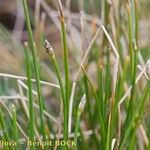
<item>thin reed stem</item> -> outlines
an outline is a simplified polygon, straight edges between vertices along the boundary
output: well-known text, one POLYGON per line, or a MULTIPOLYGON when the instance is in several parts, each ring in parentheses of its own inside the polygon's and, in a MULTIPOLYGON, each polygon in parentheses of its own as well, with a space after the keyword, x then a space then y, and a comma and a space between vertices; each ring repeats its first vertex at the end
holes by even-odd
POLYGON ((64 61, 65 77, 65 97, 66 109, 67 113, 66 111, 67 114, 65 114, 66 118, 65 119, 67 123, 66 128, 65 126, 65 131, 64 140, 66 141, 68 137, 68 120, 69 108, 69 104, 70 88, 70 84, 69 69, 68 55, 67 40, 66 27, 65 20, 62 7, 61 0, 59 0, 59 9, 60 13, 61 29, 61 35, 62 41, 64 52, 64 61))
MULTIPOLYGON (((27 41, 24 45, 25 45, 25 49, 26 61, 26 72, 28 80, 27 79, 28 87, 28 91, 29 107, 29 138, 33 143, 34 141, 34 133, 35 135, 34 130, 34 109, 33 104, 32 89, 32 84, 31 77, 32 73, 31 70, 32 62, 30 56, 29 49, 27 41)), ((35 149, 33 145, 32 144, 30 148, 33 150, 35 149)))
POLYGON ((27 2, 26 0, 23 0, 23 4, 25 16, 26 24, 28 31, 29 41, 30 47, 31 45, 31 50, 33 59, 33 63, 35 71, 35 73, 37 84, 36 83, 37 89, 38 97, 40 109, 40 115, 41 125, 41 129, 43 137, 44 142, 46 139, 45 127, 43 112, 43 104, 44 104, 41 91, 40 79, 39 70, 39 66, 37 58, 36 51, 35 43, 33 37, 32 29, 31 28, 31 24, 30 22, 28 9, 27 2))

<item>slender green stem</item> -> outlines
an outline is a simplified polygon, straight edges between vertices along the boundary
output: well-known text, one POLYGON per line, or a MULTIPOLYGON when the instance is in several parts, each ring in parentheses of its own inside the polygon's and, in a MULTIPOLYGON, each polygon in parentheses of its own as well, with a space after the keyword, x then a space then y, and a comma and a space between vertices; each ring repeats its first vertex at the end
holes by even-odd
POLYGON ((69 65, 68 60, 68 55, 67 44, 66 40, 67 42, 66 37, 66 32, 64 20, 65 19, 61 19, 62 33, 62 38, 64 50, 64 60, 65 74, 65 85, 66 93, 65 91, 66 96, 66 100, 68 104, 69 97, 69 93, 70 89, 69 91, 70 86, 69 75, 69 68, 68 63, 69 65))
MULTIPOLYGON (((136 76, 137 68, 137 48, 134 48, 134 66, 133 71, 132 82, 132 86, 130 99, 127 114, 126 120, 124 125, 125 129, 130 121, 130 119, 132 116, 134 108, 134 101, 135 87, 136 76)), ((133 46, 136 47, 136 45, 133 46)))
POLYGON ((109 4, 107 0, 104 0, 104 11, 105 9, 104 16, 104 24, 107 25, 109 24, 109 16, 110 8, 109 4))
POLYGON ((111 117, 112 114, 109 115, 108 124, 108 130, 107 128, 108 132, 107 130, 106 143, 106 148, 104 149, 109 150, 110 148, 110 134, 111 130, 110 132, 111 126, 111 121, 112 115, 111 117))
POLYGON ((138 20, 138 4, 137 0, 134 0, 134 6, 135 20, 135 38, 138 44, 138 25, 139 27, 138 20))
POLYGON ((129 65, 129 63, 130 59, 128 55, 125 59, 124 65, 123 69, 124 71, 121 77, 120 83, 120 87, 118 93, 117 91, 118 99, 119 101, 119 97, 120 99, 124 91, 124 82, 126 81, 128 73, 129 65))
POLYGON ((54 53, 52 57, 49 58, 51 59, 54 66, 55 70, 58 80, 60 87, 61 94, 63 102, 63 108, 64 122, 64 133, 65 139, 67 139, 67 135, 66 134, 68 125, 67 116, 68 118, 67 112, 68 114, 67 109, 67 103, 65 99, 65 95, 63 83, 61 77, 61 75, 59 67, 55 57, 55 55, 54 53))
POLYGON ((129 148, 127 149, 132 150, 134 149, 135 141, 136 136, 135 138, 136 132, 136 127, 134 127, 131 131, 131 138, 130 139, 129 148))
POLYGON ((130 5, 127 3, 127 7, 128 21, 128 29, 129 43, 129 49, 130 63, 132 72, 131 70, 131 76, 133 76, 133 71, 132 73, 133 69, 133 53, 132 46, 133 32, 132 22, 131 11, 130 5))
MULTIPOLYGON (((68 116, 69 112, 68 114, 69 108, 69 103, 70 89, 70 85, 69 70, 68 54, 67 41, 66 27, 65 20, 61 4, 61 1, 59 1, 60 16, 61 26, 61 35, 62 41, 64 52, 64 59, 65 75, 65 93, 66 109, 67 109, 66 120, 68 122, 68 116)), ((64 140, 66 141, 68 137, 68 123, 67 125, 65 131, 64 140)))
POLYGON ((130 49, 130 53, 131 69, 131 78, 132 86, 130 99, 127 111, 127 115, 124 125, 124 127, 122 135, 124 136, 125 133, 127 128, 128 128, 128 124, 129 124, 133 114, 134 107, 135 101, 134 103, 135 87, 136 78, 137 66, 137 60, 138 50, 136 41, 135 36, 136 29, 135 26, 134 27, 136 20, 135 22, 134 14, 133 9, 131 12, 131 8, 132 6, 134 9, 133 2, 132 2, 129 4, 127 4, 128 15, 129 25, 129 39, 130 49), (134 19, 133 21, 134 23, 131 22, 131 19, 134 19), (131 4, 131 6, 129 5, 131 4))
POLYGON ((107 50, 107 59, 106 72, 106 77, 105 82, 106 80, 105 85, 106 83, 105 89, 105 93, 104 106, 105 111, 103 112, 105 112, 105 116, 106 116, 107 108, 106 110, 107 106, 107 103, 109 99, 110 95, 110 69, 109 58, 109 54, 110 56, 108 49, 107 50))
MULTIPOLYGON (((35 135, 34 130, 34 111, 33 104, 32 89, 32 83, 31 79, 32 75, 31 66, 32 68, 32 62, 30 56, 28 44, 26 41, 25 45, 25 49, 26 61, 25 59, 26 67, 26 73, 28 80, 27 79, 28 90, 29 88, 28 92, 29 106, 29 138, 33 143, 34 141, 34 133, 35 135)), ((29 147, 33 150, 34 148, 34 146, 32 145, 29 147)))
POLYGON ((36 81, 38 97, 40 110, 41 127, 43 138, 44 142, 46 140, 46 136, 44 123, 43 108, 43 102, 44 104, 42 97, 41 89, 40 80, 39 70, 39 66, 36 53, 35 43, 33 37, 33 35, 30 22, 28 9, 27 2, 26 0, 23 0, 23 4, 24 8, 25 18, 28 31, 29 41, 31 48, 32 55, 33 59, 33 61, 35 72, 36 79, 37 83, 36 81))
POLYGON ((63 99, 65 103, 65 95, 64 92, 65 94, 64 90, 63 83, 62 83, 60 70, 58 66, 58 64, 55 57, 52 57, 52 59, 55 69, 57 76, 59 82, 62 95, 62 99, 63 99))
POLYGON ((103 67, 102 64, 99 68, 99 66, 97 66, 98 70, 98 86, 99 84, 98 93, 100 101, 100 102, 102 109, 101 111, 103 112, 101 112, 102 114, 104 118, 104 116, 105 112, 104 114, 105 110, 104 106, 103 93, 103 76, 102 69, 103 71, 103 67))
POLYGON ((86 76, 84 76, 84 82, 86 94, 87 104, 88 111, 89 115, 90 124, 91 128, 93 126, 92 119, 91 105, 90 100, 90 95, 88 86, 88 82, 86 76))
MULTIPOLYGON (((64 123, 64 131, 63 129, 64 135, 64 140, 67 141, 68 133, 68 105, 66 100, 64 88, 63 83, 61 77, 61 73, 56 59, 54 51, 50 44, 46 39, 45 42, 45 47, 50 59, 50 61, 51 59, 54 66, 55 71, 57 76, 60 87, 61 94, 63 102, 63 107, 64 123)), ((67 145, 65 148, 67 149, 67 145)))
POLYGON ((132 81, 132 86, 130 99, 128 108, 127 112, 127 116, 125 121, 122 135, 122 139, 124 139, 126 137, 126 133, 129 129, 129 124, 132 125, 130 124, 133 117, 134 109, 134 103, 135 105, 134 101, 135 87, 136 76, 136 72, 137 68, 136 70, 137 66, 136 68, 137 62, 137 48, 134 47, 134 67, 132 81))

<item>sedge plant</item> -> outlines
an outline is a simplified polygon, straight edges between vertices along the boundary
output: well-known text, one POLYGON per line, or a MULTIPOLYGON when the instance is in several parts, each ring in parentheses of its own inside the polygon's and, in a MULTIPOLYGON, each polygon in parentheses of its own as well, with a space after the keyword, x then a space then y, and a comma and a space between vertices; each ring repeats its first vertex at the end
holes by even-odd
MULTIPOLYGON (((0 70, 13 67, 12 73, 4 72, 0 72, 0 148, 8 150, 15 149, 54 149, 119 150, 129 149, 130 150, 149 150, 150 146, 150 130, 149 125, 150 105, 149 101, 150 97, 150 67, 149 54, 148 35, 144 32, 147 28, 149 19, 145 19, 146 17, 147 6, 144 6, 149 2, 136 0, 120 1, 92 0, 94 1, 67 0, 66 3, 60 0, 54 1, 35 1, 35 21, 31 19, 34 15, 33 9, 29 7, 29 1, 22 0, 23 8, 25 19, 25 26, 23 34, 28 35, 25 43, 22 44, 23 38, 15 42, 14 34, 7 31, 3 25, 0 25, 0 70), (15 142, 18 144, 14 146, 2 144, 2 142, 15 142), (39 145, 27 145, 28 140, 39 145), (74 141, 75 145, 67 145, 70 141, 74 141), (60 145, 55 145, 56 141, 64 144, 60 145), (142 3, 145 9, 138 7, 142 3), (19 55, 21 52, 26 61, 19 55), (52 145, 43 145, 52 142, 52 145), (26 75, 19 75, 26 72, 26 75), (8 43, 7 47, 4 43, 8 43), (43 51, 46 50, 47 54, 43 51)), ((19 25, 17 21, 13 33, 17 33, 20 28, 16 29, 19 25)))

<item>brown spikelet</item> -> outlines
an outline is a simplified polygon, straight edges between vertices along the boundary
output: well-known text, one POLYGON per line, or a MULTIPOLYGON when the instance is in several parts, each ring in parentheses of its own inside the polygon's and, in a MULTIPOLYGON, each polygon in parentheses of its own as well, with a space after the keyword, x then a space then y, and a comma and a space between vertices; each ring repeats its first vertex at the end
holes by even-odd
POLYGON ((48 55, 53 56, 54 55, 54 51, 52 47, 48 41, 49 40, 45 39, 45 43, 46 53, 47 51, 48 55))

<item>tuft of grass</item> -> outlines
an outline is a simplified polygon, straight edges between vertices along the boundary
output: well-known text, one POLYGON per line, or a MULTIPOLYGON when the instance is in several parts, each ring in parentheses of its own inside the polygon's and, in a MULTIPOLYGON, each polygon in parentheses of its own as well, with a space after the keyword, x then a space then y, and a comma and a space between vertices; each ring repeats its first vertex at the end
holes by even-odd
POLYGON ((104 132, 106 132, 105 128, 105 124, 104 119, 102 115, 102 110, 101 112, 102 108, 102 105, 101 107, 100 102, 97 94, 90 80, 84 67, 85 66, 81 66, 87 80, 90 86, 93 93, 93 95, 95 99, 97 104, 97 108, 99 117, 98 118, 101 129, 102 137, 103 140, 101 141, 106 142, 104 141, 105 139, 106 133, 104 132))
MULTIPOLYGON (((26 72, 26 76, 4 73, 0 73, 0 140, 9 142, 16 141, 17 145, 14 147, 4 145, 2 149, 66 149, 103 149, 105 150, 116 149, 120 150, 127 149, 131 150, 140 148, 149 150, 150 144, 149 114, 150 82, 150 61, 146 57, 148 49, 143 46, 143 42, 139 35, 139 29, 143 30, 141 26, 139 8, 140 2, 136 0, 120 1, 100 1, 96 0, 90 1, 86 1, 67 0, 65 5, 60 0, 56 1, 52 0, 49 4, 45 1, 35 1, 35 22, 30 18, 34 15, 31 8, 29 12, 27 0, 22 0, 26 24, 28 35, 28 39, 23 46, 18 45, 19 50, 24 48, 25 66, 22 70, 26 72), (53 143, 57 140, 67 142, 73 140, 76 146, 69 145, 37 146, 31 145, 30 147, 24 145, 28 140, 35 142, 48 142, 49 140, 53 143), (63 49, 62 54, 60 51, 59 39, 56 46, 51 39, 56 37, 52 35, 49 40, 49 34, 54 35, 56 31, 60 31, 61 35, 60 41, 63 49), (90 8, 91 4, 99 4, 101 9, 101 14, 96 10, 90 8), (78 1, 80 7, 75 9, 79 11, 73 12, 71 5, 78 1), (42 51, 46 48, 47 55, 42 51), (43 42, 46 36, 45 44, 45 48, 43 42), (57 11, 57 3, 60 9, 57 11), (83 9, 81 15, 79 9, 83 9), (31 22, 34 24, 31 29, 31 22), (143 49, 146 51, 143 56, 143 49), (40 14, 40 10, 45 11, 40 14), (50 18, 51 24, 48 23, 50 18), (50 43, 54 44, 53 48, 50 43), (35 79, 31 78, 35 75, 35 79)), ((5 43, 10 33, 5 34, 0 24, 0 45, 2 49, 0 63, 6 65, 5 61, 14 62, 15 51, 4 53, 6 48, 5 43), (2 36, 4 39, 1 43, 2 36)))

